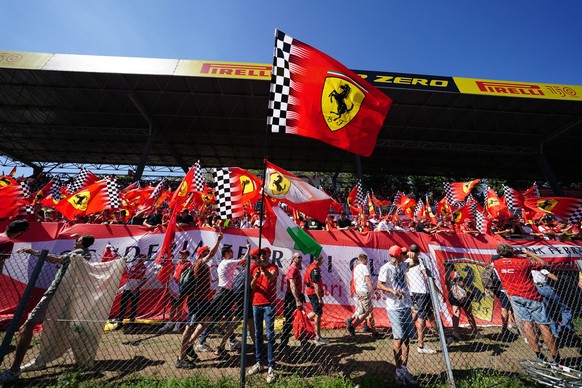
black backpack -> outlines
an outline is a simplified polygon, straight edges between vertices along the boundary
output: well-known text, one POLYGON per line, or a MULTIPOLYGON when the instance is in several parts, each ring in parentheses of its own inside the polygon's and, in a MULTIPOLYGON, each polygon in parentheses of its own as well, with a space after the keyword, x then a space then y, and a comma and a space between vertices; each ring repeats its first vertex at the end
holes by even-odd
POLYGON ((245 283, 245 276, 246 268, 243 268, 243 269, 239 271, 235 277, 234 277, 232 285, 232 291, 235 295, 236 294, 244 293, 245 283))
POLYGON ((500 280, 492 265, 488 265, 482 270, 481 275, 481 280, 482 284, 485 289, 494 290, 494 291, 500 288, 501 284, 500 280))
POLYGON ((196 286, 196 277, 194 273, 194 268, 191 266, 185 270, 181 274, 179 284, 179 291, 181 297, 192 295, 196 286))

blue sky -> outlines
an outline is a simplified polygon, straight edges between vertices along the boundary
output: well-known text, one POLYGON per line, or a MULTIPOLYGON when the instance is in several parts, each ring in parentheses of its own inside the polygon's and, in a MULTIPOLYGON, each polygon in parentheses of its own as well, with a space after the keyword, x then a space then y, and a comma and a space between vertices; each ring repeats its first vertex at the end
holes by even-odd
POLYGON ((274 29, 278 28, 290 35, 325 52, 352 69, 576 85, 582 85, 582 0, 547 1, 493 0, 485 2, 417 0, 385 1, 320 1, 316 0, 270 1, 103 0, 86 1, 66 0, 7 0, 2 2, 2 16, 0 24, 0 50, 43 52, 52 53, 214 60, 271 63, 274 29))

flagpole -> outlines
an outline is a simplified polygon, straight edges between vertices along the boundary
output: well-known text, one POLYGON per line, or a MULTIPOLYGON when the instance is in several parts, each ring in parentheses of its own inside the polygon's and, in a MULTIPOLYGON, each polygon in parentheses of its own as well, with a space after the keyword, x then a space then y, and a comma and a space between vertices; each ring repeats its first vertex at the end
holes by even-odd
MULTIPOLYGON (((249 255, 249 259, 246 261, 245 268, 245 283, 243 317, 242 334, 241 359, 240 372, 240 381, 243 388, 246 386, 246 358, 247 338, 249 311, 252 307, 252 303, 249 299, 251 294, 250 285, 250 264, 252 259, 249 255)), ((267 171, 269 123, 267 122, 265 133, 263 169, 263 178, 261 194, 261 201, 259 213, 259 228, 258 247, 260 252, 262 246, 262 238, 265 198, 265 187, 267 179, 266 175, 267 171)))

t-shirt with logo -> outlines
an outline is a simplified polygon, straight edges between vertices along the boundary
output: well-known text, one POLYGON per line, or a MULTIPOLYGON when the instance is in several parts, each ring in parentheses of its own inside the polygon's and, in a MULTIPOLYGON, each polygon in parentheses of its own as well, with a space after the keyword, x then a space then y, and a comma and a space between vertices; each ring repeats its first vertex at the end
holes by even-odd
POLYGON ((494 266, 501 280, 503 288, 509 296, 516 296, 535 301, 541 301, 542 299, 537 290, 531 274, 531 270, 539 270, 543 268, 540 264, 537 264, 528 259, 522 258, 505 258, 494 261, 494 266))
POLYGON ((399 298, 395 295, 391 293, 385 292, 386 300, 386 310, 394 310, 412 307, 412 301, 406 279, 406 273, 408 270, 408 263, 404 262, 400 263, 386 262, 380 269, 377 281, 385 283, 388 288, 401 291, 403 295, 399 298))
MULTIPOLYGON (((272 281, 269 282, 266 276, 262 271, 255 283, 255 287, 253 289, 252 306, 259 306, 273 304, 276 302, 276 286, 279 273, 278 267, 273 264, 267 264, 264 270, 275 274, 276 278, 272 281)), ((254 277, 259 270, 259 266, 254 266, 251 270, 251 277, 254 277)))

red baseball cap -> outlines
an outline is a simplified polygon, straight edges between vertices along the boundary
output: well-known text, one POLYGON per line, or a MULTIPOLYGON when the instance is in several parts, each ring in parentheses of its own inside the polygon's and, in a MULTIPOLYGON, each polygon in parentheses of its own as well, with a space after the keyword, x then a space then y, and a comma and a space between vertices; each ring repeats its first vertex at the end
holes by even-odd
POLYGON ((208 246, 204 245, 202 246, 201 247, 197 249, 196 254, 197 252, 197 256, 200 256, 204 251, 209 250, 211 249, 208 246))
POLYGON ((390 247, 388 252, 392 257, 396 257, 408 251, 406 247, 402 247, 395 245, 390 247))

